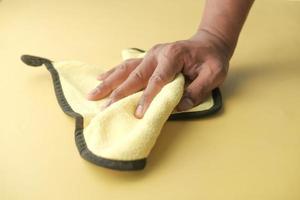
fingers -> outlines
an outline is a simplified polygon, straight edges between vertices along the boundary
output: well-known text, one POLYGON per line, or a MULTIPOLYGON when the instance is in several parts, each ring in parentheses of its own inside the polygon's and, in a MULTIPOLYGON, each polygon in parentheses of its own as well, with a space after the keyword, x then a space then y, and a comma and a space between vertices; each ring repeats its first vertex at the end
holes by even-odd
POLYGON ((173 62, 164 61, 159 63, 158 64, 156 68, 148 82, 147 85, 146 89, 144 91, 140 101, 136 109, 135 116, 138 118, 142 118, 154 98, 160 91, 163 87, 165 85, 169 82, 174 79, 175 75, 178 73, 178 69, 176 72, 176 67, 175 67, 173 62))
POLYGON ((212 90, 216 87, 223 81, 223 77, 220 71, 214 69, 218 69, 219 68, 209 66, 209 64, 207 63, 203 63, 199 69, 198 75, 186 88, 184 94, 180 102, 177 107, 177 111, 181 111, 190 109, 199 104, 203 102, 209 95, 212 90))
POLYGON ((126 80, 128 76, 138 65, 141 61, 143 59, 131 59, 125 61, 114 69, 113 69, 102 75, 100 75, 102 80, 102 83, 101 83, 86 96, 90 100, 98 100, 105 97, 106 96, 119 85, 124 81, 126 80))
POLYGON ((110 99, 108 103, 105 107, 106 107, 119 100, 136 92, 146 87, 148 81, 150 77, 153 72, 156 65, 151 59, 145 58, 136 68, 121 85, 118 86, 111 94, 109 98, 110 99))
POLYGON ((176 111, 181 111, 190 109, 197 105, 201 103, 204 98, 208 95, 207 90, 208 92, 207 86, 205 82, 206 78, 204 75, 199 75, 185 90, 184 94, 181 100, 176 109, 178 110, 176 111))
POLYGON ((97 80, 103 80, 113 73, 117 68, 116 66, 115 68, 113 68, 108 71, 101 74, 97 76, 97 80))

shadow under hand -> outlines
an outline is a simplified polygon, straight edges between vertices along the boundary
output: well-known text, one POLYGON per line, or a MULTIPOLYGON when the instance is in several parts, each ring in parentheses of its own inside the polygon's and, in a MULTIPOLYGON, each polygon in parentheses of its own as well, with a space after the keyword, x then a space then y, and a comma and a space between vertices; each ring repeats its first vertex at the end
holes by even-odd
POLYGON ((300 69, 297 63, 293 63, 293 62, 288 65, 284 61, 280 62, 268 62, 260 63, 257 65, 232 66, 229 71, 228 76, 224 83, 221 87, 221 90, 223 98, 223 102, 225 102, 231 98, 236 98, 247 89, 253 85, 259 85, 260 88, 268 90, 272 89, 272 85, 282 80, 287 80, 295 76, 299 76, 300 72, 300 69), (257 82, 262 84, 256 84, 257 82))
POLYGON ((221 87, 221 90, 223 98, 223 102, 225 102, 229 99, 239 95, 243 90, 245 86, 249 84, 260 76, 262 77, 267 75, 271 73, 269 68, 264 67, 252 66, 232 66, 228 74, 228 76, 224 83, 221 87))

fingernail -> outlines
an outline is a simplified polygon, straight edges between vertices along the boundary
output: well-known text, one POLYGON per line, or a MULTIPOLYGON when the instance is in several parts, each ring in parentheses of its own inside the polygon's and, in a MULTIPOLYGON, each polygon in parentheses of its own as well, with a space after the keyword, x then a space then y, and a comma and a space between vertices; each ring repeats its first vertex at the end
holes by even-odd
POLYGON ((102 84, 101 82, 98 86, 88 93, 88 96, 92 96, 100 92, 101 90, 102 84))
POLYGON ((187 98, 187 97, 183 99, 179 105, 177 109, 179 111, 187 110, 193 107, 194 105, 193 101, 189 98, 187 98))
POLYGON ((98 93, 98 88, 96 88, 92 90, 87 94, 87 98, 90 100, 93 100, 93 97, 96 96, 94 95, 98 93))
POLYGON ((92 90, 87 94, 89 95, 93 95, 97 93, 98 92, 98 88, 96 88, 92 90))
POLYGON ((143 117, 143 109, 142 105, 139 104, 137 107, 136 112, 135 113, 136 117, 141 118, 143 117))

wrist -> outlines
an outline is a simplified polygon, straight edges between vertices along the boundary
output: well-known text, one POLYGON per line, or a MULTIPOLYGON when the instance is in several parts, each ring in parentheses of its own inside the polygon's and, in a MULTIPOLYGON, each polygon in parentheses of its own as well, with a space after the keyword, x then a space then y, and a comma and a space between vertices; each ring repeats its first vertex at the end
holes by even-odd
POLYGON ((232 56, 236 45, 236 42, 233 38, 232 40, 230 39, 225 38, 224 36, 216 31, 211 30, 206 28, 199 28, 195 34, 190 38, 190 40, 197 41, 201 41, 205 40, 217 47, 217 48, 225 54, 228 58, 229 60, 232 56))

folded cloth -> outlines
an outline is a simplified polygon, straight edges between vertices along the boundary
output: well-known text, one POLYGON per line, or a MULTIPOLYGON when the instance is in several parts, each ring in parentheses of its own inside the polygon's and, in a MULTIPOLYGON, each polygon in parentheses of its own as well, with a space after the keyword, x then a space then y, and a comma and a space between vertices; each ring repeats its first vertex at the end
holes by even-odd
MULTIPOLYGON (((76 144, 80 154, 83 158, 95 164, 100 166, 117 170, 139 170, 144 168, 146 164, 146 160, 157 139, 164 124, 168 120, 181 120, 202 117, 216 112, 220 109, 222 104, 220 91, 216 88, 205 102, 189 110, 182 112, 175 112, 174 109, 182 96, 184 88, 184 78, 182 74, 178 74, 174 80, 163 87, 161 91, 155 97, 142 119, 137 119, 134 115, 135 110, 142 93, 142 91, 136 93, 122 99, 103 110, 100 109, 106 102, 105 98, 98 101, 90 101, 86 99, 86 94, 92 89, 99 84, 95 77, 101 72, 101 68, 89 65, 76 61, 62 61, 58 62, 39 57, 27 55, 23 55, 21 58, 23 62, 31 66, 40 66, 44 64, 51 74, 57 99, 60 106, 65 113, 76 119, 75 138, 76 144)), ((144 57, 145 51, 136 48, 122 50, 123 59, 144 57)))

